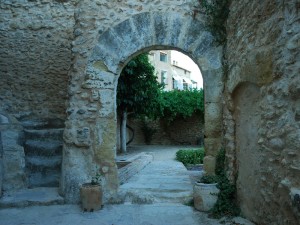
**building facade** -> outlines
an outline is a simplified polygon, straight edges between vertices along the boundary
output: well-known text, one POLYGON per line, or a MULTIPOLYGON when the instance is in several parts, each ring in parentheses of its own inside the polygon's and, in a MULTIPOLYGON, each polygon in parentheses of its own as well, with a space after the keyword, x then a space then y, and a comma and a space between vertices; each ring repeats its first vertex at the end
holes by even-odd
POLYGON ((198 88, 196 81, 191 80, 191 72, 188 68, 184 68, 178 65, 178 61, 174 60, 172 57, 172 50, 157 50, 149 52, 149 59, 152 64, 155 68, 155 72, 157 77, 157 81, 165 85, 164 90, 168 91, 175 90, 189 90, 194 88, 198 88))

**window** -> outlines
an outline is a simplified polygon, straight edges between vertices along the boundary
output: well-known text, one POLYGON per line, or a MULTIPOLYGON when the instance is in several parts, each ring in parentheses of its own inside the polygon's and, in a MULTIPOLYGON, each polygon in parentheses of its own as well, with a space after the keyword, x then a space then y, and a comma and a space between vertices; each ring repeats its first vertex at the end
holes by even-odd
POLYGON ((178 84, 177 79, 176 81, 173 77, 172 79, 172 88, 174 89, 178 89, 178 84))
POLYGON ((161 83, 163 84, 167 84, 168 82, 167 71, 161 71, 161 83))
POLYGON ((183 90, 188 90, 188 86, 189 87, 187 82, 183 79, 183 90))
POLYGON ((167 54, 162 52, 160 52, 160 61, 163 62, 167 62, 167 54))

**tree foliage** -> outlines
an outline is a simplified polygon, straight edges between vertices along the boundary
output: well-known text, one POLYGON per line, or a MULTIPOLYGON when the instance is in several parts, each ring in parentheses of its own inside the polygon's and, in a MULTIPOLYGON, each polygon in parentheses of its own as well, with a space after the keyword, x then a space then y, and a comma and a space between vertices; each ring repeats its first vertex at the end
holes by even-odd
POLYGON ((179 90, 175 90, 167 92, 162 92, 160 98, 161 109, 161 113, 162 113, 160 117, 170 122, 178 118, 186 118, 190 117, 195 113, 202 117, 204 116, 204 94, 203 89, 198 90, 194 89, 195 90, 185 90, 181 91, 179 90))
POLYGON ((162 86, 156 79, 155 72, 154 68, 149 61, 148 54, 144 53, 139 55, 133 59, 126 65, 121 74, 119 80, 117 92, 117 101, 118 109, 121 111, 133 112, 136 115, 140 116, 155 117, 160 109, 159 98, 162 86))

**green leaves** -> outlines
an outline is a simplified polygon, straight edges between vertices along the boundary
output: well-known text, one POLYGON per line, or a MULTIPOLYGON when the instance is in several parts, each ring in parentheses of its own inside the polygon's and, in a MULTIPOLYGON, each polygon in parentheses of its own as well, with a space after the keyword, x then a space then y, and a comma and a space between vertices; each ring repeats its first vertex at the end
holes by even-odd
POLYGON ((218 153, 216 157, 216 165, 215 172, 218 178, 218 182, 217 187, 218 187, 220 191, 218 195, 218 199, 211 211, 212 216, 216 218, 220 218, 224 216, 238 216, 240 212, 240 210, 238 206, 237 207, 236 190, 236 185, 230 182, 226 175, 225 170, 225 155, 226 153, 224 149, 221 149, 218 153))
POLYGON ((160 96, 160 91, 162 87, 158 82, 154 73, 154 68, 149 61, 147 52, 143 54, 141 54, 133 59, 126 65, 121 74, 119 80, 117 92, 117 104, 120 111, 126 110, 129 112, 133 112, 139 116, 146 116, 151 118, 157 116, 157 111, 160 107, 159 102, 160 96))
POLYGON ((176 160, 180 161, 181 162, 185 165, 192 164, 202 164, 203 162, 204 155, 205 155, 203 147, 198 149, 182 149, 177 151, 176 154, 176 160))
POLYGON ((199 1, 201 5, 205 10, 207 17, 208 15, 207 21, 208 19, 208 26, 209 30, 213 33, 216 39, 216 40, 219 44, 223 44, 226 40, 226 28, 225 24, 229 14, 229 0, 214 0, 210 1, 206 0, 199 0, 199 1))
POLYGON ((190 91, 186 90, 182 91, 176 90, 168 92, 162 92, 160 101, 161 105, 162 113, 161 118, 163 118, 170 122, 174 120, 178 117, 187 118, 191 116, 195 113, 196 113, 203 117, 204 115, 204 100, 203 89, 199 90, 193 89, 195 90, 190 91))

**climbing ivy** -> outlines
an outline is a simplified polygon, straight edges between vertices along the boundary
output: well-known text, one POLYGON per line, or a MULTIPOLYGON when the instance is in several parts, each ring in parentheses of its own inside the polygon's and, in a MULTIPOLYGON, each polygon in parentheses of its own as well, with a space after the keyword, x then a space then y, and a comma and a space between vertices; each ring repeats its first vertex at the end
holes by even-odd
POLYGON ((226 28, 225 24, 229 14, 229 0, 198 0, 200 4, 200 5, 204 10, 207 16, 208 22, 208 27, 210 32, 215 36, 217 43, 222 44, 227 41, 226 40, 226 28))
POLYGON ((224 216, 238 216, 240 212, 240 210, 236 203, 236 188, 235 184, 232 184, 227 177, 225 171, 225 150, 221 149, 218 154, 216 158, 216 167, 215 172, 218 178, 218 182, 217 187, 219 188, 220 192, 219 192, 217 201, 211 211, 211 215, 215 218, 220 218, 224 216))

